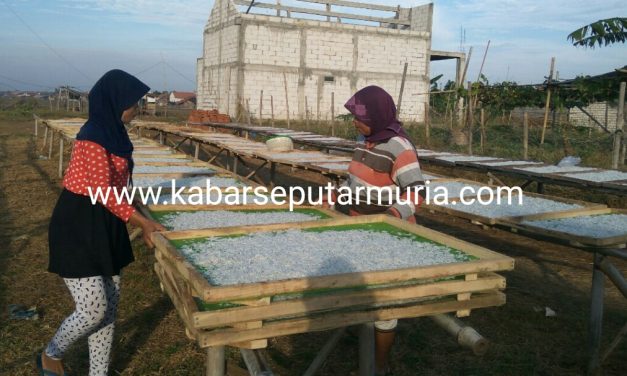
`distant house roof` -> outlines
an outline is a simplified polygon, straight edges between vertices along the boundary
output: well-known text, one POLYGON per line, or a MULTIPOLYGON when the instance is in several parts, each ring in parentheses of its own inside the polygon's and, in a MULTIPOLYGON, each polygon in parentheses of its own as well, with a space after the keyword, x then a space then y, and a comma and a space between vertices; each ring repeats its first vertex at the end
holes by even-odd
POLYGON ((172 98, 177 102, 182 101, 186 101, 192 99, 196 97, 196 93, 192 92, 173 91, 171 94, 171 98, 172 98))

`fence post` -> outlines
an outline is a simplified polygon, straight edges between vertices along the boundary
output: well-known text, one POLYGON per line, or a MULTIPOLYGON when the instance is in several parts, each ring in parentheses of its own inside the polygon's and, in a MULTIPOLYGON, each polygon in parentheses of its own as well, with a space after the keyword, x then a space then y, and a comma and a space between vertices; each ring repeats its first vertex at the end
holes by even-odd
POLYGON ((525 110, 523 117, 523 159, 526 160, 528 159, 528 114, 525 110))
POLYGON ((307 96, 304 97, 305 105, 305 112, 306 126, 308 130, 309 128, 309 116, 308 101, 307 96))
POLYGON ((259 126, 262 126, 262 118, 263 100, 263 90, 261 90, 260 93, 259 114, 259 118, 258 122, 259 126))
POLYGON ((484 151, 484 147, 487 142, 486 138, 487 138, 486 130, 485 129, 485 110, 481 107, 480 114, 480 125, 481 129, 480 140, 480 147, 482 154, 484 151))
POLYGON ((334 92, 332 92, 331 95, 331 135, 334 136, 335 136, 335 125, 334 106, 334 92))
POLYGON ((251 126, 251 120, 250 111, 249 100, 248 97, 245 101, 246 105, 247 121, 248 125, 251 126))
POLYGON ((428 100, 426 103, 425 101, 425 142, 427 146, 430 144, 430 104, 428 100))
POLYGON ((271 125, 273 128, 275 124, 274 119, 274 110, 273 101, 273 97, 271 94, 270 98, 271 110, 271 125))
POLYGON ((625 92, 626 88, 626 82, 621 82, 620 87, 617 114, 616 128, 614 134, 614 138, 612 160, 612 168, 616 169, 618 168, 620 153, 621 155, 621 146, 623 137, 624 115, 625 92))
POLYGON ((471 155, 473 154, 473 150, 472 146, 473 142, 473 113, 471 96, 472 82, 468 80, 468 90, 467 109, 467 113, 468 135, 468 154, 471 155))
MULTIPOLYGON (((547 88, 547 94, 545 106, 545 111, 542 131, 541 136, 540 145, 543 145, 545 137, 546 128, 548 120, 548 116, 550 107, 551 94, 551 90, 550 86, 547 88)), ((550 74, 548 80, 548 84, 549 86, 552 80, 555 62, 555 57, 552 57, 551 60, 550 70, 550 74)))
POLYGON ((287 85, 287 81, 285 72, 283 72, 284 86, 285 93, 286 107, 286 114, 287 124, 287 128, 290 129, 290 124, 289 107, 288 92, 287 85))

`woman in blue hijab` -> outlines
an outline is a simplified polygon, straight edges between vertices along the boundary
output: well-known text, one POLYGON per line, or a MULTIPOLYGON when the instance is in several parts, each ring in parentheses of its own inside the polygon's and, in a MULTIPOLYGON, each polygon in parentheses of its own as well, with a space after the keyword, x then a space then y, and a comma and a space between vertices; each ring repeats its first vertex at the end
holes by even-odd
POLYGON ((36 359, 41 375, 64 375, 61 359, 70 345, 83 336, 88 336, 90 363, 89 375, 107 375, 112 344, 114 325, 119 298, 120 270, 134 260, 126 224, 127 222, 142 228, 144 242, 152 248, 150 237, 153 232, 166 230, 161 225, 144 217, 126 200, 117 201, 115 192, 121 192, 130 185, 133 165, 132 155, 133 147, 124 124, 129 122, 136 116, 138 108, 137 103, 148 91, 149 87, 133 76, 121 70, 111 70, 98 80, 89 93, 89 118, 77 134, 68 168, 64 175, 62 192, 52 214, 49 230, 49 271, 61 275, 75 302, 75 311, 65 319, 44 351, 36 359))

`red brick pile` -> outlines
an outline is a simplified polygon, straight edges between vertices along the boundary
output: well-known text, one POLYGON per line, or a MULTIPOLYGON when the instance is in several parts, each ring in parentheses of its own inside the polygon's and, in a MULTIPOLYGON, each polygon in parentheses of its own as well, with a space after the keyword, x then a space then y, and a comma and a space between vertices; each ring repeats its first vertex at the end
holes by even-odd
POLYGON ((217 110, 193 110, 190 114, 188 118, 188 123, 204 123, 208 122, 215 123, 230 123, 231 121, 229 115, 224 114, 220 114, 217 110))

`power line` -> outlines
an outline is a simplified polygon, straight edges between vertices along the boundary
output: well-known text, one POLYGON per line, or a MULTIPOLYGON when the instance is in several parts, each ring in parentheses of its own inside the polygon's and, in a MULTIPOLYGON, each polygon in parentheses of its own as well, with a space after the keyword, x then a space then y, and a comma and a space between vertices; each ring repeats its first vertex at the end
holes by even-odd
POLYGON ((33 86, 50 89, 55 89, 54 87, 43 85, 33 83, 20 80, 14 79, 10 77, 6 76, 0 74, 0 78, 1 78, 17 83, 26 85, 33 86))
POLYGON ((184 79, 194 84, 196 84, 196 81, 191 79, 190 79, 181 73, 168 63, 164 60, 163 59, 163 63, 184 79))
POLYGON ((135 73, 133 74, 135 75, 139 75, 144 73, 158 66, 162 63, 162 61, 158 61, 158 62, 150 66, 135 73))
POLYGON ((19 90, 15 87, 11 85, 1 82, 0 81, 0 86, 4 86, 9 88, 10 89, 18 91, 19 90))
POLYGON ((25 20, 20 17, 9 5, 5 0, 1 0, 9 10, 34 36, 60 59, 64 62, 69 66, 79 73, 89 81, 94 81, 90 77, 65 58, 51 46, 36 32, 27 24, 25 20))

